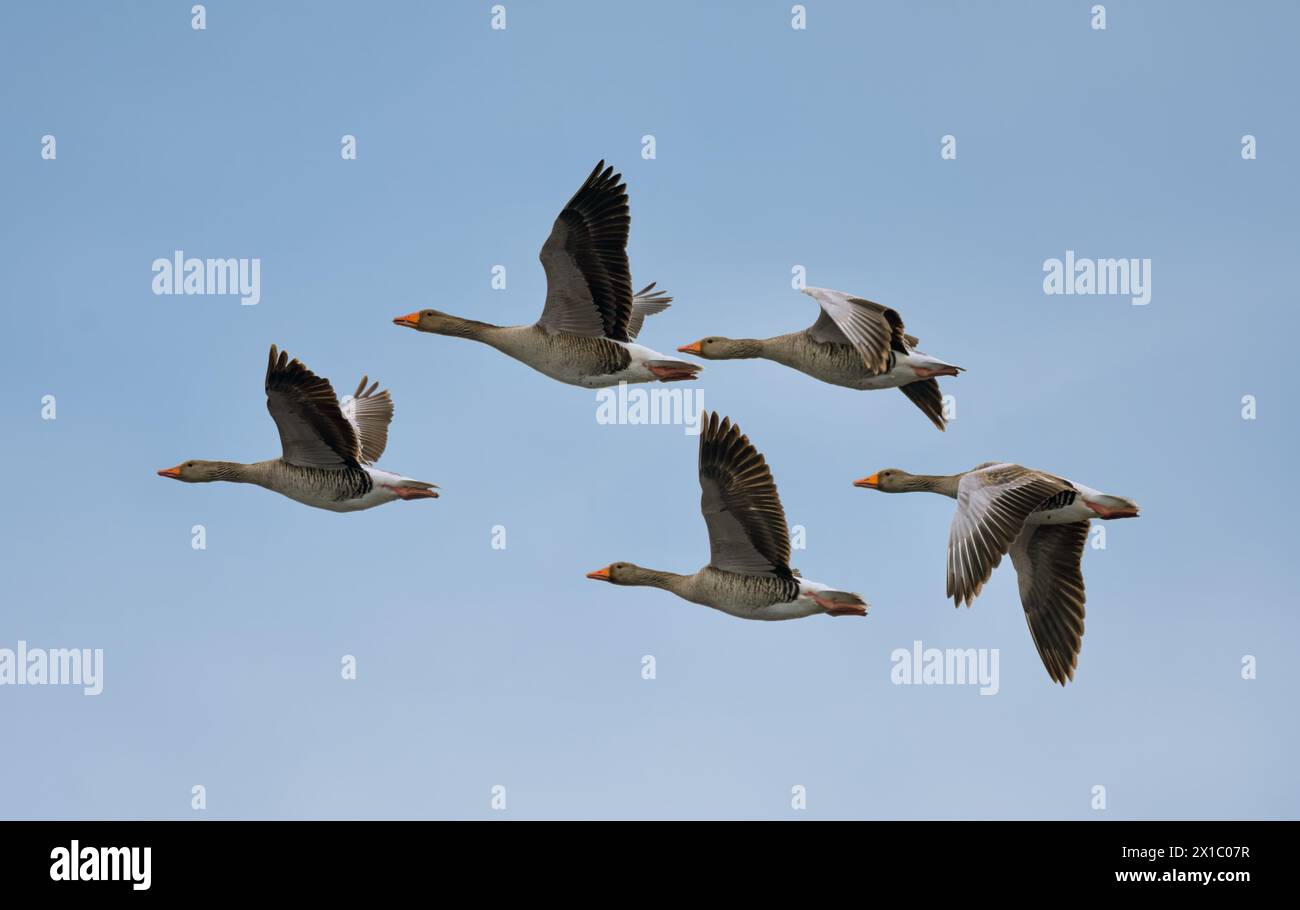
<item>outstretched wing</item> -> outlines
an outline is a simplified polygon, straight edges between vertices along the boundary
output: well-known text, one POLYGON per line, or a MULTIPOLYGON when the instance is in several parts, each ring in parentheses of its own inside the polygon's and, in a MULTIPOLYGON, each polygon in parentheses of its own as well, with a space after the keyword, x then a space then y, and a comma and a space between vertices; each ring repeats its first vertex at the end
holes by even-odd
POLYGON ((296 465, 326 468, 343 468, 357 465, 360 452, 354 427, 344 416, 329 381, 314 374, 299 361, 271 345, 265 384, 268 410, 275 421, 281 438, 283 460, 296 465))
POLYGON ((891 351, 905 352, 908 338, 915 344, 915 339, 904 334, 902 317, 893 309, 837 291, 809 287, 802 290, 817 301, 822 310, 818 319, 808 332, 817 341, 833 343, 849 343, 857 350, 867 368, 877 374, 887 373, 890 367, 891 351))
POLYGON ((638 336, 644 323, 646 316, 656 314, 668 308, 673 298, 662 291, 654 291, 655 283, 652 283, 634 295, 631 315, 628 322, 627 329, 628 340, 634 340, 638 336))
POLYGON ((538 324, 549 332, 629 341, 627 327, 632 311, 631 281, 626 249, 630 223, 628 197, 620 176, 601 161, 560 213, 539 255, 548 280, 546 303, 538 324))
POLYGON ((899 386, 900 391, 904 394, 942 431, 946 431, 946 423, 943 411, 943 397, 937 379, 919 380, 899 386))
POLYGON ((1032 637, 1049 676, 1056 682, 1063 685, 1073 678, 1084 632, 1085 603, 1086 597, 1080 562, 1091 525, 1087 520, 1065 524, 1026 527, 1011 546, 1010 555, 1017 572, 1021 600, 1032 637))
POLYGON ((962 476, 958 488, 958 505, 951 524, 947 558, 947 595, 954 598, 955 604, 971 603, 1022 529, 1026 518, 1051 496, 1072 487, 1068 482, 1044 473, 1012 464, 995 463, 971 471, 962 476))
POLYGON ((701 508, 708 528, 710 543, 710 564, 718 569, 745 574, 792 578, 789 566, 790 547, 787 524, 775 484, 764 458, 729 418, 719 419, 717 412, 708 415, 700 440, 699 477, 702 491, 701 508))
POLYGON ((355 393, 341 403, 341 412, 352 426, 360 446, 360 462, 371 464, 377 463, 386 447, 388 428, 393 416, 394 408, 389 391, 385 390, 376 393, 377 381, 367 388, 368 376, 363 376, 355 393))

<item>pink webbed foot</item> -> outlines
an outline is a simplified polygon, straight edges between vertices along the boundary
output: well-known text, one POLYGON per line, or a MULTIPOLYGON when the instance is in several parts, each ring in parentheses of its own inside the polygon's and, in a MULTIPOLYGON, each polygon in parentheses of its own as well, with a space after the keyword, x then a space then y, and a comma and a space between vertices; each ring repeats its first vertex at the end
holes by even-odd
POLYGON ((865 604, 831 600, 822 598, 814 594, 809 594, 810 598, 830 616, 852 616, 865 617, 868 611, 865 604))
POLYGON ((434 489, 418 487, 408 487, 396 486, 391 488, 396 495, 401 499, 406 501, 424 498, 436 499, 440 496, 434 489))
POLYGON ((868 614, 864 607, 856 606, 858 607, 836 607, 826 608, 827 614, 831 616, 851 616, 864 617, 868 614))
POLYGON ((660 382, 683 381, 689 381, 697 378, 700 368, 686 363, 670 361, 646 361, 646 367, 660 382))
POLYGON ((919 366, 912 367, 917 375, 920 379, 927 379, 942 376, 958 376, 961 368, 948 366, 933 369, 919 366))
POLYGON ((1103 519, 1109 519, 1132 518, 1139 517, 1139 510, 1136 508, 1110 508, 1097 503, 1085 500, 1085 504, 1095 512, 1103 519))

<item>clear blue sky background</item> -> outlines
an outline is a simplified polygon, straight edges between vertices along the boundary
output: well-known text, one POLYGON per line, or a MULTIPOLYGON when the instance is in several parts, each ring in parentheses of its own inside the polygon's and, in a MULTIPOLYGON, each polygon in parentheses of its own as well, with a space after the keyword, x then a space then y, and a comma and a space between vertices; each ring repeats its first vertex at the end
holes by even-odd
POLYGON ((1 646, 104 648, 105 693, 92 699, 69 687, 0 688, 2 817, 490 817, 490 787, 506 785, 509 817, 1004 818, 1296 817, 1297 580, 1294 527, 1297 148, 1295 6, 1107 2, 1108 30, 1089 29, 1089 3, 808 3, 807 31, 790 29, 790 2, 515 2, 504 32, 489 29, 489 3, 208 3, 207 31, 190 30, 189 3, 5 3, 0 10, 4 425, 1 646), (790 287, 790 271, 898 307, 927 350, 970 370, 944 387, 957 396, 957 418, 942 436, 898 392, 849 392, 763 362, 710 363, 702 378, 706 404, 736 418, 772 463, 789 518, 809 533, 794 562, 811 577, 860 591, 874 604, 869 618, 749 624, 648 589, 615 589, 582 576, 615 559, 692 572, 708 554, 695 471, 697 442, 677 427, 597 425, 594 393, 557 384, 481 346, 394 328, 391 317, 426 305, 503 324, 535 320, 545 289, 537 252, 560 206, 602 156, 624 171, 631 193, 633 279, 658 281, 678 299, 642 336, 663 351, 710 333, 761 337, 810 325, 816 308, 790 287), (1088 625, 1076 681, 1063 690, 1049 682, 1028 635, 1008 563, 969 611, 943 599, 949 500, 854 491, 850 481, 884 465, 947 474, 987 460, 1017 460, 1140 501, 1142 519, 1108 524, 1108 549, 1087 551, 1088 625), (444 498, 346 515, 315 511, 250 486, 180 486, 153 473, 186 458, 257 460, 279 454, 261 383, 272 341, 348 391, 364 371, 393 389, 397 411, 384 466, 444 486, 444 498), (198 257, 261 257, 262 301, 152 295, 150 263, 178 248, 198 257), (891 685, 889 653, 918 639, 931 647, 999 647, 1002 691, 891 685), (1152 258, 1153 299, 1044 296, 1042 262, 1070 248, 1081 256, 1152 258), (358 160, 340 160, 340 136, 357 136, 358 160), (957 136, 958 160, 939 160, 942 135, 957 136), (206 814, 189 809, 193 784, 208 789, 206 814), (340 679, 341 655, 357 656, 359 679, 340 679), (1244 133, 1258 136, 1259 160, 1241 160, 1244 133), (488 287, 496 263, 508 267, 508 291, 488 287), (1240 418, 1244 394, 1258 395, 1258 420, 1240 418), (803 816, 789 808, 793 785, 809 792, 803 816), (1107 786, 1107 811, 1089 808, 1093 785, 1107 786), (57 395, 57 421, 39 418, 45 394, 57 395), (190 548, 191 525, 207 527, 207 550, 190 548), (57 136, 57 161, 39 157, 44 134, 57 136), (1245 654, 1258 658, 1258 680, 1239 678, 1245 654), (657 137, 657 159, 641 159, 642 135, 657 137), (658 679, 640 679, 645 654, 657 657, 658 679), (507 550, 489 546, 496 524, 507 528, 507 550))

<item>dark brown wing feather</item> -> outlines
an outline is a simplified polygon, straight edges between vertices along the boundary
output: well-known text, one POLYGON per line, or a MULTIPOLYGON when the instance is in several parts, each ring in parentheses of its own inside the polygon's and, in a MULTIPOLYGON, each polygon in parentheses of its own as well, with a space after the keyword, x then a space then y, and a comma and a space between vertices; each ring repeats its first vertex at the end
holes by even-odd
MULTIPOLYGON (((882 307, 882 317, 888 326, 889 334, 889 345, 891 350, 900 353, 907 353, 909 342, 913 347, 916 342, 915 337, 905 334, 904 325, 901 315, 895 310, 887 307, 882 307)), ((875 307, 879 305, 861 298, 851 298, 854 305, 875 307)))
POLYGON ((268 410, 276 423, 282 443, 283 460, 296 465, 329 468, 355 467, 358 463, 359 447, 355 431, 343 414, 336 396, 329 381, 314 374, 297 359, 290 360, 287 352, 278 351, 276 345, 271 345, 265 382, 268 410))
POLYGON ((629 341, 627 325, 632 312, 632 289, 626 249, 630 224, 628 197, 620 176, 601 161, 560 213, 539 255, 547 276, 547 299, 539 324, 550 332, 629 341))
POLYGON ((942 394, 937 380, 932 378, 904 384, 898 388, 942 431, 946 431, 946 423, 943 412, 942 394))
POLYGON ((699 455, 699 476, 702 490, 701 509, 708 527, 711 553, 710 564, 716 568, 737 573, 792 578, 789 566, 790 547, 787 523, 774 481, 764 458, 728 418, 720 419, 716 412, 708 415, 701 437, 699 455))
POLYGON ((1030 526, 1025 528, 1011 547, 1010 556, 1017 571, 1021 600, 1032 637, 1049 676, 1062 686, 1073 677, 1084 631, 1085 591, 1080 562, 1091 525, 1088 521, 1067 524, 1030 526))

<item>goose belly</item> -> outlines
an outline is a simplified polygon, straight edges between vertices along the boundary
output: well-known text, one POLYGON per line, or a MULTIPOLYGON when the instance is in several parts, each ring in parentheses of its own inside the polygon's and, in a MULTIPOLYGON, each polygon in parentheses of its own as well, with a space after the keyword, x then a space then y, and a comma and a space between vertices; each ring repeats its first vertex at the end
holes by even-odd
POLYGON ((395 494, 382 488, 374 479, 355 471, 309 468, 292 465, 281 465, 266 485, 270 489, 304 505, 336 512, 349 512, 367 509, 396 498, 395 494))
POLYGON ((859 390, 894 388, 915 380, 915 374, 902 371, 898 362, 888 373, 876 374, 867 369, 860 354, 851 345, 817 342, 807 338, 802 334, 787 344, 773 346, 767 355, 769 359, 829 384, 859 390))
POLYGON ((712 603, 708 605, 720 611, 742 619, 765 621, 778 621, 802 618, 822 613, 825 611, 806 597, 799 597, 792 601, 771 603, 762 606, 740 603, 712 603))
POLYGON ((330 511, 344 513, 365 510, 394 500, 398 497, 390 492, 377 487, 359 497, 340 499, 329 499, 322 495, 295 491, 291 492, 284 490, 276 491, 289 498, 306 505, 330 511))
POLYGON ((915 381, 917 377, 914 371, 898 363, 885 374, 866 375, 855 387, 864 390, 886 389, 900 387, 915 381))
POLYGON ((639 344, 608 341, 607 343, 615 345, 625 353, 627 360, 626 365, 615 372, 596 375, 584 376, 578 384, 591 388, 601 388, 615 386, 622 382, 635 383, 657 381, 657 378, 646 365, 647 361, 662 361, 686 363, 678 357, 665 355, 639 344))
POLYGON ((924 367, 930 370, 947 365, 928 356, 913 351, 903 354, 895 354, 890 370, 886 374, 869 376, 860 387, 864 389, 878 389, 900 387, 929 377, 922 377, 917 371, 917 367, 924 367))
POLYGON ((529 333, 506 337, 498 340, 497 347, 510 356, 551 378, 575 386, 594 388, 617 384, 620 380, 615 377, 629 366, 632 359, 622 344, 605 338, 552 334, 529 327, 529 333))
POLYGON ((373 490, 359 498, 330 502, 306 503, 327 510, 342 513, 365 510, 392 501, 397 498, 391 494, 383 495, 379 490, 373 490))
POLYGON ((689 590, 680 592, 686 599, 742 619, 770 621, 801 618, 821 611, 806 598, 799 597, 799 589, 796 583, 769 576, 749 576, 717 569, 709 566, 696 575, 689 590))
POLYGON ((398 500, 399 496, 392 489, 407 483, 414 483, 413 479, 368 465, 363 467, 371 482, 371 488, 362 496, 341 501, 326 507, 335 511, 347 512, 364 510, 398 500))

